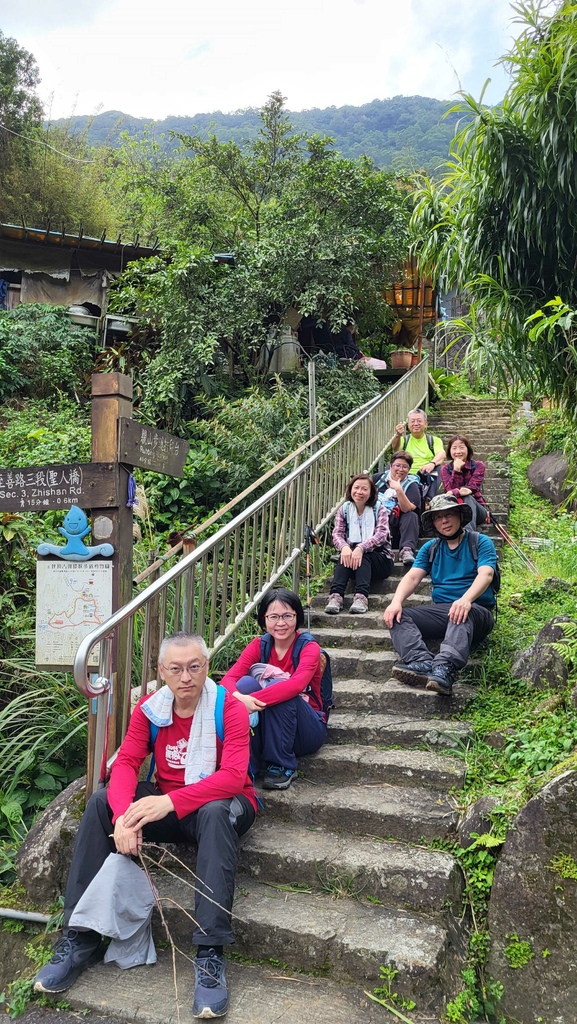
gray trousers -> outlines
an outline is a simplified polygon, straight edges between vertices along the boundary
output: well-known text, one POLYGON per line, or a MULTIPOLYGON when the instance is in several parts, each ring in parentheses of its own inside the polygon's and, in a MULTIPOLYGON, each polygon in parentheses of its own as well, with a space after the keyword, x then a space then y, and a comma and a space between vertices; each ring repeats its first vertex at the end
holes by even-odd
POLYGON ((476 603, 473 604, 466 620, 459 624, 452 623, 448 616, 451 604, 438 604, 432 603, 412 608, 403 608, 400 622, 395 622, 390 632, 393 646, 403 662, 410 662, 432 660, 436 664, 450 662, 457 668, 462 668, 467 662, 472 644, 480 642, 491 630, 494 624, 493 610, 476 603), (438 655, 433 656, 429 650, 425 641, 434 639, 442 640, 438 655))

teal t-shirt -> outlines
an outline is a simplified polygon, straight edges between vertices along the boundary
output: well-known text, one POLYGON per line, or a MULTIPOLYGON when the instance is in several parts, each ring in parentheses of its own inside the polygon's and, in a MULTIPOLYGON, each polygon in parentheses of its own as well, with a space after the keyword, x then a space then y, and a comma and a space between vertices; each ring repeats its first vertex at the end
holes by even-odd
MULTIPOLYGON (((473 583, 477 575, 478 566, 485 565, 495 569, 497 564, 497 553, 491 538, 479 533, 478 542, 478 559, 476 563, 471 554, 469 542, 466 533, 456 549, 451 550, 445 540, 441 539, 431 567, 429 567, 429 550, 434 541, 429 541, 418 552, 412 567, 430 573, 432 585, 432 599, 434 603, 451 603, 461 597, 473 583)), ((492 587, 490 584, 483 594, 476 598, 476 602, 486 607, 493 607, 496 602, 492 587)))

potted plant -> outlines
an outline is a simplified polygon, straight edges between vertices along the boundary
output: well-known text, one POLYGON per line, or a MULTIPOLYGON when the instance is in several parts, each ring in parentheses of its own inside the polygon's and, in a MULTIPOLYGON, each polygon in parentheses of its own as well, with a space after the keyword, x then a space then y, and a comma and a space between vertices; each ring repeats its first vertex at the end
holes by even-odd
POLYGON ((412 364, 412 351, 408 348, 400 348, 390 351, 390 364, 392 369, 409 369, 412 364))

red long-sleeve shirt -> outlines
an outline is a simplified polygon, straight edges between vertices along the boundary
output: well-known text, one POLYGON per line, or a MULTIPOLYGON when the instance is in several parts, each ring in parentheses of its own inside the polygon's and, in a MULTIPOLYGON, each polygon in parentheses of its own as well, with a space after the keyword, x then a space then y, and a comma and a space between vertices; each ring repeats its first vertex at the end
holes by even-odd
MULTIPOLYGON (((169 726, 160 727, 154 746, 156 784, 163 795, 170 794, 177 817, 182 818, 211 800, 226 799, 243 794, 250 800, 256 811, 257 805, 253 785, 248 773, 250 738, 248 714, 243 704, 227 694, 224 701, 223 716, 224 743, 217 738, 217 765, 215 773, 187 786, 184 782, 186 750, 194 716, 183 718, 173 712, 173 723, 169 726)), ((133 712, 127 732, 113 766, 107 793, 108 801, 113 813, 113 821, 127 810, 135 795, 140 767, 150 752, 150 722, 141 709, 141 704, 150 697, 140 699, 133 712)))
MULTIPOLYGON (((292 654, 294 642, 283 657, 279 659, 273 643, 268 663, 290 674, 290 678, 275 683, 259 691, 255 696, 266 704, 273 705, 290 699, 306 690, 311 706, 316 710, 323 711, 320 687, 321 676, 320 657, 320 646, 315 642, 310 641, 302 648, 297 668, 293 667, 292 654)), ((221 680, 221 684, 231 693, 235 690, 237 681, 243 676, 248 674, 252 665, 261 661, 260 652, 260 640, 258 636, 249 643, 238 659, 221 680)))
POLYGON ((458 472, 453 469, 453 462, 440 466, 441 479, 446 493, 452 493, 458 498, 460 488, 469 488, 476 501, 483 505, 487 504, 481 492, 485 474, 485 465, 482 461, 478 460, 473 471, 471 465, 471 460, 466 460, 462 470, 458 472))

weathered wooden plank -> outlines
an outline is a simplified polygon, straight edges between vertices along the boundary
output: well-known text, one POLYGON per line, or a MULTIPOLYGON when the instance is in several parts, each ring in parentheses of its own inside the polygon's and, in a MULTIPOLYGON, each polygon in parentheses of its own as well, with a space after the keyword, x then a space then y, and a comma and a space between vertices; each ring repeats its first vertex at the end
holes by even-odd
POLYGON ((139 423, 123 416, 120 420, 119 441, 119 461, 130 465, 176 477, 182 476, 183 469, 190 447, 188 442, 173 435, 139 423))
POLYGON ((56 465, 16 468, 0 468, 0 510, 10 512, 45 511, 51 509, 67 509, 73 504, 85 508, 107 508, 119 505, 119 468, 117 464, 110 462, 83 464, 56 465))

